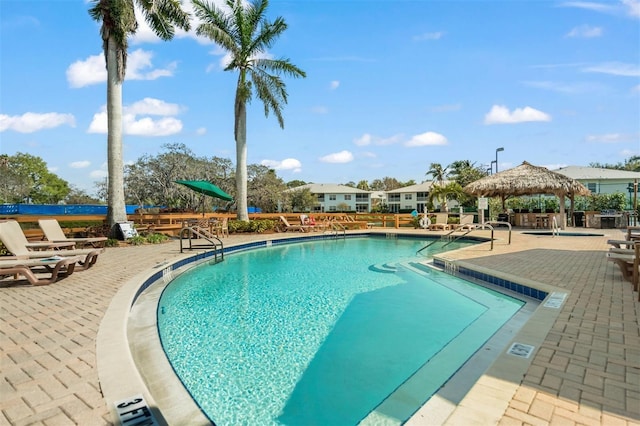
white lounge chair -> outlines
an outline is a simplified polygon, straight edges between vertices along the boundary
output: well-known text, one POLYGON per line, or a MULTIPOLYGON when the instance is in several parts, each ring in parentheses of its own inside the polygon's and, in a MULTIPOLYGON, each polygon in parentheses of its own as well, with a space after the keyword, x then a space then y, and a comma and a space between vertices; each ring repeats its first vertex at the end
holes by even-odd
POLYGON ((33 243, 29 242, 23 232, 18 222, 11 220, 0 221, 0 240, 7 250, 19 259, 39 259, 57 256, 69 257, 70 256, 82 256, 76 268, 87 269, 93 265, 97 260, 98 255, 104 252, 104 248, 78 249, 62 249, 71 244, 73 247, 75 243, 55 243, 51 242, 33 243), (29 250, 34 248, 39 250, 29 250))
POLYGON ((108 238, 106 237, 69 238, 65 235, 57 220, 55 219, 40 219, 38 223, 48 241, 64 243, 64 242, 73 243, 81 247, 89 246, 96 247, 103 247, 108 238))

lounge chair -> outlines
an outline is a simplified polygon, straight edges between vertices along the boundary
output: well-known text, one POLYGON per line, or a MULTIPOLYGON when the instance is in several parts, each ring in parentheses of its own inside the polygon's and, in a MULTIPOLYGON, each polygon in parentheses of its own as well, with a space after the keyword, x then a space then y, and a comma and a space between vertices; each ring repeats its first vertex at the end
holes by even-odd
POLYGON ((0 240, 6 249, 12 254, 20 259, 40 259, 55 256, 82 256, 83 260, 79 261, 77 266, 78 270, 82 270, 90 268, 97 260, 98 255, 104 252, 104 248, 53 250, 55 248, 60 248, 65 246, 69 246, 69 243, 61 243, 43 242, 42 244, 34 243, 29 243, 20 226, 17 221, 11 220, 0 221, 0 240), (50 249, 48 250, 29 250, 34 247, 40 249, 50 249))
MULTIPOLYGON (((640 244, 635 244, 633 249, 629 249, 611 248, 606 255, 608 260, 612 261, 618 265, 622 274, 624 279, 632 283, 634 291, 638 291, 640 286, 640 244)), ((640 293, 639 295, 639 301, 640 299, 640 293)))
POLYGON ((428 229, 431 230, 449 230, 450 228, 447 222, 448 220, 448 213, 437 213, 435 214, 436 220, 434 223, 430 224, 428 229))
POLYGON ((282 223, 284 226, 284 232, 293 231, 307 232, 309 229, 309 227, 304 225, 291 225, 284 216, 280 215, 279 218, 282 223))
POLYGON ((68 238, 64 233, 57 220, 55 219, 40 219, 38 223, 48 241, 55 242, 71 242, 80 247, 92 246, 93 247, 103 247, 108 237, 98 237, 76 238, 68 238))
POLYGON ((76 265, 82 258, 78 256, 74 257, 56 257, 40 259, 0 259, 0 278, 8 276, 14 276, 15 281, 21 276, 27 279, 29 283, 35 286, 49 285, 57 281, 60 276, 68 276, 73 273, 76 265), (50 275, 48 278, 39 278, 36 274, 40 268, 45 268, 50 275))
POLYGON ((477 229, 478 225, 473 223, 474 219, 474 215, 472 214, 469 214, 465 215, 461 215, 460 218, 460 222, 457 228, 455 229, 464 230, 472 230, 477 229))

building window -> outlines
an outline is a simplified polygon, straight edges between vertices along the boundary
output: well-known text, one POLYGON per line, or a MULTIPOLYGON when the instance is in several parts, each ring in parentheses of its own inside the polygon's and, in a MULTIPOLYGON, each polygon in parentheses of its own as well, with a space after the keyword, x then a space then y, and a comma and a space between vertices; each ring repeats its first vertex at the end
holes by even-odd
POLYGON ((325 194, 317 194, 317 200, 320 202, 324 202, 325 200, 325 194))
POLYGON ((400 200, 400 194, 389 194, 388 197, 388 201, 391 202, 399 202, 400 200))
POLYGON ((336 196, 335 194, 330 194, 329 196, 329 200, 331 200, 335 201, 337 197, 336 196))
POLYGON ((592 192, 592 193, 596 193, 597 189, 597 184, 595 183, 588 183, 587 186, 588 190, 592 192))
POLYGON ((417 201, 427 201, 428 196, 428 192, 418 192, 417 195, 417 201))
POLYGON ((333 212, 337 211, 337 210, 336 206, 330 206, 329 209, 329 211, 333 212))
POLYGON ((356 211, 360 213, 364 212, 368 212, 368 204, 358 204, 360 203, 356 204, 356 211))
POLYGON ((356 194, 356 201, 363 202, 368 202, 369 200, 369 194, 367 193, 363 194, 356 194))
POLYGON ((399 213, 400 207, 400 205, 398 204, 388 204, 389 212, 394 213, 399 213))
POLYGON ((411 200, 413 199, 412 194, 405 194, 404 197, 405 200, 411 200))
POLYGON ((346 200, 350 201, 352 198, 350 197, 353 197, 349 194, 345 194, 344 196, 344 200, 346 200))

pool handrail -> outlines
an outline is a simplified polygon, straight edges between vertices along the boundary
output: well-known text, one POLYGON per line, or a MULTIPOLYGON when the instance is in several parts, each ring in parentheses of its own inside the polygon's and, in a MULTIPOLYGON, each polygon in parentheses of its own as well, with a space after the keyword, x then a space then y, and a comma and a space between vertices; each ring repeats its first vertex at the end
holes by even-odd
POLYGON ((192 241, 195 236, 206 240, 211 244, 207 247, 213 248, 215 262, 218 262, 218 252, 221 256, 221 260, 224 260, 224 246, 222 241, 216 236, 205 229, 195 225, 192 226, 186 226, 181 229, 179 237, 180 243, 180 253, 183 253, 184 248, 183 245, 183 241, 186 237, 189 242, 188 250, 191 250, 199 248, 204 248, 205 246, 201 245, 193 246, 192 241))

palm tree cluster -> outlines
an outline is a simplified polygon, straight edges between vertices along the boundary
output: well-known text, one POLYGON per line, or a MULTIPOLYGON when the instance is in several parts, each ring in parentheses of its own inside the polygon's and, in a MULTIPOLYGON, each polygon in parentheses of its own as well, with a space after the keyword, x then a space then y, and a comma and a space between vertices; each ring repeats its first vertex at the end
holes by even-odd
MULTIPOLYGON (((306 76, 305 72, 294 65, 287 59, 273 59, 267 56, 267 51, 287 28, 285 21, 278 16, 272 23, 265 18, 269 0, 255 0, 247 3, 241 0, 227 0, 225 10, 212 3, 201 0, 193 0, 196 16, 201 20, 195 33, 209 38, 230 54, 230 59, 224 71, 238 71, 234 110, 234 138, 236 142, 236 188, 238 220, 248 220, 247 201, 247 176, 246 105, 252 99, 254 92, 264 105, 265 116, 274 113, 282 129, 284 125, 282 109, 287 102, 286 87, 280 75, 297 78, 306 76)), ((122 147, 122 84, 125 78, 128 43, 127 38, 137 32, 138 24, 135 15, 135 7, 141 10, 145 20, 157 36, 163 40, 173 39, 176 27, 188 31, 190 27, 190 15, 182 9, 180 0, 93 0, 89 13, 94 20, 102 23, 101 34, 107 69, 108 185, 108 222, 113 228, 116 223, 126 220, 122 147)))

